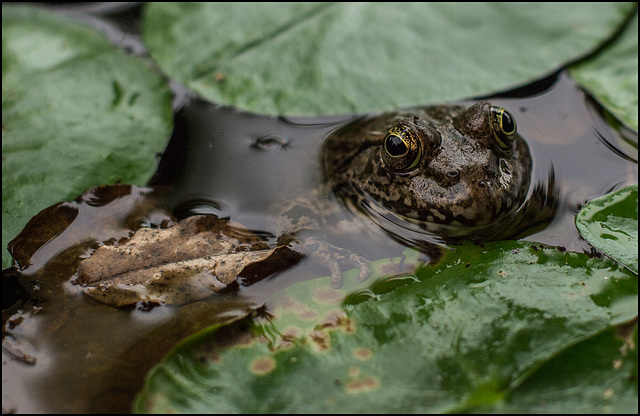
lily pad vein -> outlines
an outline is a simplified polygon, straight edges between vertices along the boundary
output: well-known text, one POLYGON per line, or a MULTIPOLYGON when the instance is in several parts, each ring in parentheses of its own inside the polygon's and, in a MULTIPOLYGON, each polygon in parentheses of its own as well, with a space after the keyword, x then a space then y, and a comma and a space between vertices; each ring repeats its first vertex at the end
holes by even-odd
POLYGON ((216 64, 210 66, 198 72, 193 75, 193 80, 198 81, 216 71, 219 66, 224 62, 229 62, 241 56, 246 53, 255 49, 275 39, 281 35, 291 30, 295 27, 299 26, 321 14, 331 7, 336 5, 336 3, 323 3, 299 16, 294 16, 293 18, 276 28, 269 34, 245 43, 235 50, 228 53, 226 57, 221 57, 216 64))

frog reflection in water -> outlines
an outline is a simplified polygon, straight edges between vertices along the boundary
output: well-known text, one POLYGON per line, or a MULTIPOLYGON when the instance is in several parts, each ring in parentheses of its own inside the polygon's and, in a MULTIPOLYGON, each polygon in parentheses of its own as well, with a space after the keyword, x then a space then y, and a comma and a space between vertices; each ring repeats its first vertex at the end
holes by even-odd
POLYGON ((431 233, 450 241, 459 239, 492 240, 513 236, 522 226, 525 204, 531 181, 531 158, 527 145, 517 132, 515 118, 505 110, 482 101, 467 108, 458 105, 426 107, 407 112, 392 113, 350 124, 328 139, 323 148, 325 180, 341 199, 351 201, 357 206, 362 205, 365 198, 372 199, 387 210, 431 233))

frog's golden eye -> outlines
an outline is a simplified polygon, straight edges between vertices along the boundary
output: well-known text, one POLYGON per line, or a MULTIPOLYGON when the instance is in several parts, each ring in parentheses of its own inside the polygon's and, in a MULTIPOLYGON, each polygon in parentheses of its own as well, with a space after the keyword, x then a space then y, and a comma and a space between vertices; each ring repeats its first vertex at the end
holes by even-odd
POLYGON ((517 129, 515 119, 509 112, 502 108, 494 106, 490 107, 490 113, 491 129, 494 137, 499 147, 506 150, 511 148, 514 140, 517 129))
POLYGON ((418 164, 422 156, 422 147, 421 142, 416 132, 408 125, 402 123, 392 126, 383 140, 382 159, 384 164, 388 169, 398 172, 406 172, 415 168, 418 164))

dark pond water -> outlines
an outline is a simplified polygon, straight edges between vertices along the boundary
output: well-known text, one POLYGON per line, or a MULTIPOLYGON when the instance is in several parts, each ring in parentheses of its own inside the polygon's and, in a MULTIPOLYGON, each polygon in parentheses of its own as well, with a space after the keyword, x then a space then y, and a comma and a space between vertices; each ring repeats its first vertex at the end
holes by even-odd
MULTIPOLYGON (((319 163, 322 144, 329 134, 358 116, 286 118, 249 114, 194 98, 178 88, 175 132, 147 189, 124 186, 96 190, 77 201, 64 204, 54 210, 59 221, 43 234, 27 233, 15 251, 29 266, 21 272, 4 270, 3 295, 10 294, 9 301, 22 300, 25 307, 2 309, 7 330, 3 345, 3 410, 25 412, 105 412, 128 411, 130 401, 141 386, 144 375, 178 340, 211 324, 246 315, 264 303, 272 294, 296 281, 328 275, 328 270, 319 263, 301 262, 272 279, 217 295, 205 301, 178 307, 116 309, 85 297, 75 282, 78 261, 97 246, 95 241, 117 240, 142 226, 158 226, 173 217, 182 218, 195 214, 211 214, 229 218, 263 235, 273 245, 283 230, 279 221, 282 203, 306 196, 319 188, 323 179, 319 163)), ((572 219, 585 201, 637 181, 637 134, 621 125, 568 77, 563 71, 538 82, 485 100, 509 110, 517 120, 519 132, 529 145, 533 159, 533 182, 552 189, 558 205, 555 216, 539 230, 530 230, 524 239, 587 252, 591 249, 579 238, 572 219)), ((395 256, 408 245, 422 247, 426 260, 437 255, 438 240, 412 229, 394 228, 391 234, 367 219, 358 225, 364 234, 329 237, 334 245, 347 248, 371 260, 395 256)), ((127 10, 119 24, 136 30, 136 10, 127 10)), ((342 221, 351 222, 360 214, 341 208, 342 221)), ((142 46, 128 38, 125 46, 138 53, 142 46)), ((329 194, 329 204, 341 205, 329 194)), ((109 27, 117 36, 118 28, 109 27)))

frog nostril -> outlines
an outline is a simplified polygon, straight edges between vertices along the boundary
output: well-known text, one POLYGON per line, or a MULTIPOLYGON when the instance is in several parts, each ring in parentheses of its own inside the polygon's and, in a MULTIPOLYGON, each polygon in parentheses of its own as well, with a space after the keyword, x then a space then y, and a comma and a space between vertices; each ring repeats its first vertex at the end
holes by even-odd
POLYGON ((483 166, 483 170, 486 171, 491 171, 491 166, 488 164, 484 164, 483 166))
POLYGON ((453 170, 446 173, 446 176, 450 178, 455 178, 459 176, 459 171, 457 170, 453 170))

